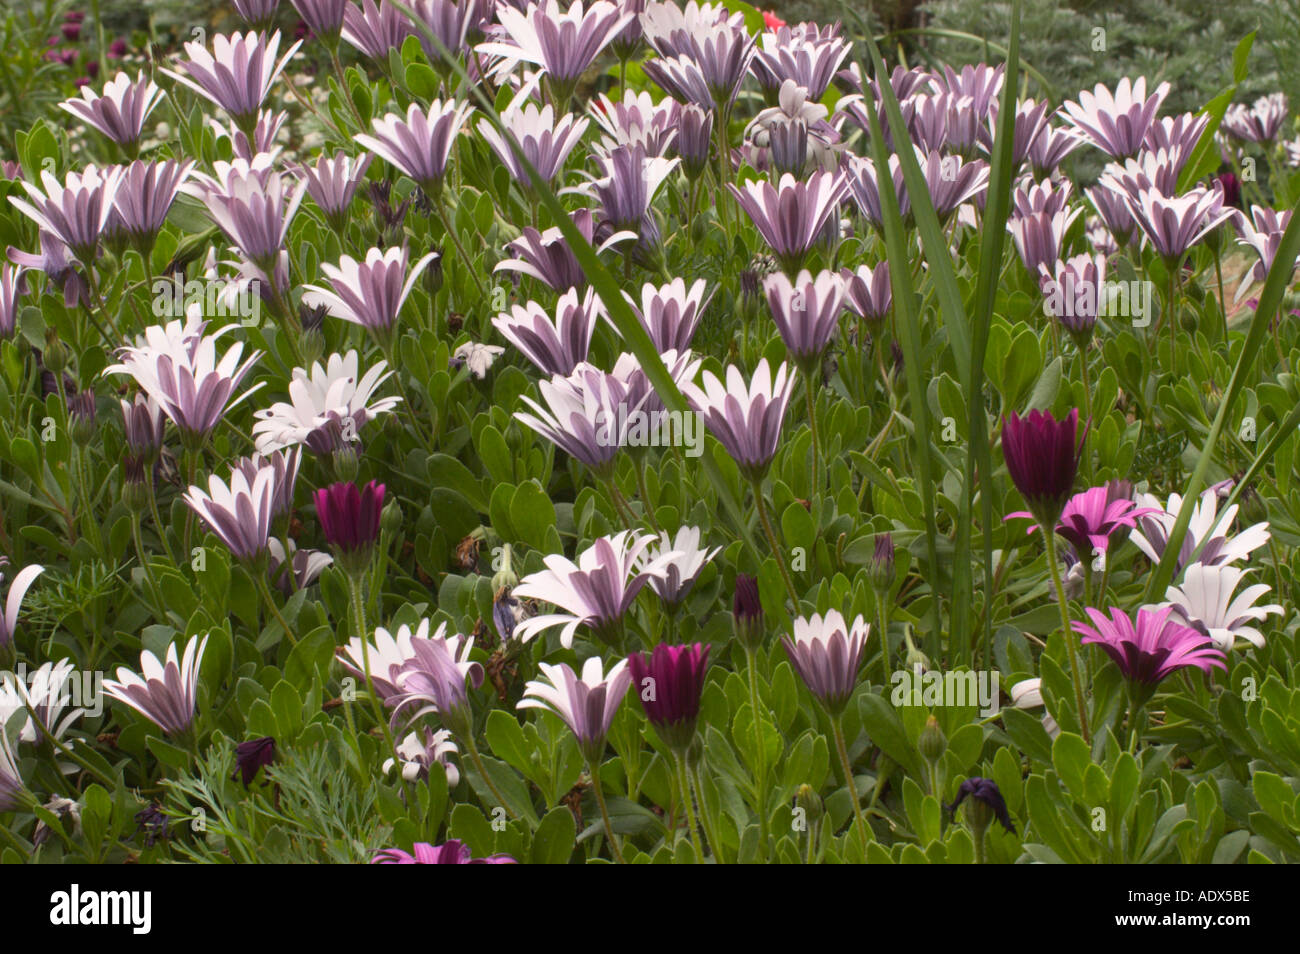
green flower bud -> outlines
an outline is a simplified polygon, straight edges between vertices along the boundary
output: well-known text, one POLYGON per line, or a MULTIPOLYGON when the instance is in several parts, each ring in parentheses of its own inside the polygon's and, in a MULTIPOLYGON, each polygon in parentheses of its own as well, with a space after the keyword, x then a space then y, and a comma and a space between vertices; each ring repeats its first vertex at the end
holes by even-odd
POLYGON ((918 750, 924 759, 931 765, 935 765, 942 758, 947 746, 947 740, 934 715, 930 715, 918 739, 918 750))

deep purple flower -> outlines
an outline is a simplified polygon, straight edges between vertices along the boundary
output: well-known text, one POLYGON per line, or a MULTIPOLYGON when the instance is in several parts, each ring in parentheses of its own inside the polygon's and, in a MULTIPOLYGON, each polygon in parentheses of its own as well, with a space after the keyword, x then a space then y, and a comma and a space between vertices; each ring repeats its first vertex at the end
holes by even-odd
POLYGON ((1032 410, 1023 419, 1014 411, 1005 419, 1002 431, 1002 449, 1011 478, 1040 524, 1048 526, 1055 525, 1071 496, 1082 449, 1076 443, 1078 409, 1072 409, 1066 418, 1058 422, 1048 411, 1032 410))
POLYGON ((318 517, 326 540, 339 552, 341 560, 355 567, 367 564, 371 550, 379 536, 381 515, 386 486, 371 480, 364 489, 358 489, 355 484, 341 482, 316 490, 314 496, 318 517))
POLYGON ((1006 830, 1015 835, 1015 827, 1011 820, 1006 803, 996 783, 990 779, 975 777, 971 777, 961 783, 956 800, 946 808, 953 813, 968 797, 983 804, 1006 830))
POLYGON ((494 855, 479 859, 472 859, 469 847, 458 840, 451 839, 442 845, 436 846, 422 842, 413 844, 413 854, 396 848, 379 851, 371 860, 372 864, 510 864, 516 863, 514 859, 504 854, 494 855))
POLYGON ((275 739, 270 736, 239 743, 236 748, 236 770, 232 778, 239 777, 246 788, 250 786, 261 768, 272 764, 275 759, 275 739))
POLYGON ((1170 618, 1173 606, 1139 609, 1135 622, 1119 608, 1111 608, 1109 619, 1101 610, 1089 607, 1085 610, 1095 626, 1076 621, 1071 624, 1080 635, 1083 646, 1095 642, 1119 666, 1127 681, 1150 689, 1171 673, 1184 668, 1198 668, 1208 675, 1214 667, 1227 670, 1224 653, 1214 645, 1209 637, 1170 618))
POLYGON ((698 643, 687 646, 671 646, 660 642, 651 653, 635 653, 628 658, 633 688, 640 699, 647 718, 663 741, 676 752, 684 753, 694 738, 703 690, 710 646, 698 643))

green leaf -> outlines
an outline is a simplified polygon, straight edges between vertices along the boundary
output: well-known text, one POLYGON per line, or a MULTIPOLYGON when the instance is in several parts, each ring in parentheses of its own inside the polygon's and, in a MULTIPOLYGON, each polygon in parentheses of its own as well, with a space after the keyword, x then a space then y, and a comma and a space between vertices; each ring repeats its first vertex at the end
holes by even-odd
POLYGON ((572 813, 566 806, 560 806, 547 813, 539 825, 534 835, 532 847, 532 860, 534 864, 563 864, 568 861, 575 845, 576 827, 572 813))
POLYGON ((547 531, 556 525, 556 512, 549 496, 538 481, 531 479, 516 487, 511 499, 509 509, 510 522, 519 540, 538 550, 546 551, 547 531))
POLYGON ((859 698, 858 709, 863 727, 872 742, 884 751, 890 758, 904 766, 910 774, 920 778, 924 775, 917 751, 909 740, 897 711, 885 697, 865 692, 859 698))
POLYGON ((1052 748, 1052 760, 1055 768, 1069 790, 1076 798, 1082 800, 1084 796, 1084 775, 1091 762, 1090 748, 1079 735, 1063 731, 1056 739, 1052 748))

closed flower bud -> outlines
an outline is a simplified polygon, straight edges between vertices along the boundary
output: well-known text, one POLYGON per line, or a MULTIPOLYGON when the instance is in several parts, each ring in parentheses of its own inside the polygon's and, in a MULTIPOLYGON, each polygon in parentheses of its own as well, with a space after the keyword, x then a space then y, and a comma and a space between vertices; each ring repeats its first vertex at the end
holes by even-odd
POLYGON ((925 653, 914 645, 912 633, 912 628, 908 624, 904 636, 906 646, 905 667, 909 670, 914 670, 919 666, 923 672, 932 669, 931 661, 925 653))
POLYGON ((501 560, 499 569, 492 578, 491 583, 494 594, 502 590, 513 588, 518 582, 518 578, 513 569, 512 548, 510 544, 506 542, 501 549, 501 560))
POLYGON ((339 481, 346 482, 351 482, 355 480, 359 471, 359 461, 353 444, 347 443, 335 450, 332 455, 332 463, 334 471, 339 481))
POLYGON ((795 799, 796 807, 803 809, 809 829, 821 818, 824 812, 824 806, 821 798, 813 787, 805 783, 799 786, 796 792, 795 799))
POLYGON ((935 765, 945 752, 947 745, 947 740, 934 715, 930 715, 918 739, 918 750, 927 763, 935 765))
POLYGON ((763 614, 756 578, 745 574, 737 574, 733 604, 733 626, 736 639, 743 647, 756 648, 763 643, 765 634, 763 614))
POLYGON ((57 332, 53 327, 46 330, 45 341, 45 347, 42 353, 41 360, 45 368, 57 377, 68 365, 68 351, 59 338, 57 332))
POLYGON ((86 446, 94 438, 96 412, 95 397, 93 391, 83 391, 68 397, 69 427, 72 440, 79 446, 86 446))
POLYGON ((240 743, 236 748, 236 771, 232 777, 240 777, 246 788, 251 784, 262 767, 272 764, 275 758, 275 741, 273 737, 265 737, 240 743))
POLYGON ((318 329, 308 328, 303 331, 299 339, 299 349, 304 364, 309 366, 318 361, 323 354, 325 343, 322 332, 318 329))
POLYGON ((1002 795, 996 783, 989 779, 975 777, 968 779, 961 784, 956 799, 948 808, 950 812, 955 812, 958 806, 965 802, 966 806, 966 818, 976 836, 977 840, 982 839, 984 832, 995 818, 1008 831, 1014 834, 1015 828, 1002 795))
POLYGON ((149 506, 148 488, 145 482, 145 465, 141 459, 128 454, 123 461, 123 472, 124 478, 122 495, 123 501, 129 510, 135 514, 143 513, 149 506))
POLYGON ((868 578, 871 585, 877 593, 886 593, 893 584, 895 573, 895 563, 893 541, 890 533, 876 534, 874 554, 868 566, 868 578))
POLYGON ((380 527, 382 532, 392 536, 401 530, 403 518, 400 506, 395 498, 390 500, 381 512, 380 527))

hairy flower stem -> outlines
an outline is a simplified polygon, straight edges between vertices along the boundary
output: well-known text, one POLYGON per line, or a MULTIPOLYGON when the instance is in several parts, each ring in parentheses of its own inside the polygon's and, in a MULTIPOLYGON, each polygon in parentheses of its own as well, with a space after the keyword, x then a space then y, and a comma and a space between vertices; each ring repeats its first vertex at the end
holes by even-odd
POLYGON ((469 755, 479 775, 483 780, 492 796, 512 820, 517 820, 518 816, 505 800, 487 772, 473 737, 472 727, 467 725, 460 739, 469 755))
POLYGON ((1086 743, 1091 744, 1090 730, 1082 686, 1078 656, 1075 642, 1078 637, 1072 630, 1066 597, 1057 558, 1057 551, 1054 536, 1054 530, 1045 525, 1040 527, 1045 542, 1046 554, 1053 581, 1062 620, 1062 634, 1066 644, 1070 661, 1071 674, 1082 735, 1086 743))
POLYGON ((615 862, 619 864, 625 863, 620 846, 614 833, 597 765, 593 760, 588 760, 588 769, 594 791, 602 818, 604 828, 615 862))
POLYGON ((635 532, 638 522, 627 502, 617 487, 612 476, 605 481, 608 493, 615 510, 624 524, 626 531, 635 532))
POLYGON ((662 532, 651 503, 645 476, 644 462, 634 460, 633 467, 637 480, 638 489, 646 519, 653 531, 657 534, 662 532))
POLYGON ((297 640, 287 622, 283 617, 270 591, 266 576, 265 567, 252 566, 248 568, 256 583, 258 590, 267 606, 283 630, 292 647, 297 645, 297 640))
POLYGON ((717 836, 714 818, 710 815, 707 803, 704 797, 703 773, 698 763, 691 778, 699 802, 700 816, 700 822, 703 829, 705 838, 712 850, 715 863, 719 863, 723 860, 718 856, 718 847, 721 843, 717 836))
POLYGON ((157 534, 170 563, 177 564, 166 536, 165 529, 161 519, 157 503, 156 486, 154 478, 153 466, 149 465, 146 469, 146 484, 151 514, 157 534))
MULTIPOLYGON (((1088 356, 1085 348, 1080 346, 1079 351, 1084 392, 1084 398, 1087 427, 1091 428, 1093 424, 1093 398, 1088 365, 1088 356)), ((1085 450, 1084 459, 1088 474, 1090 484, 1095 483, 1095 464, 1090 450, 1085 450)))
POLYGON ((439 218, 446 234, 451 240, 467 272, 476 286, 480 301, 486 300, 488 296, 480 278, 475 270, 469 257, 457 233, 452 227, 446 210, 440 201, 435 200, 434 204, 439 218))
POLYGON ((349 593, 362 650, 362 660, 367 692, 372 712, 383 733, 388 749, 396 758, 396 746, 388 721, 384 716, 373 682, 369 650, 369 633, 366 621, 360 580, 357 575, 348 572, 347 577, 349 593))
POLYGON ((833 734, 837 752, 846 781, 855 817, 855 822, 865 853, 867 846, 867 823, 862 812, 852 768, 849 758, 843 728, 842 714, 832 717, 833 734))
POLYGON ((694 809, 692 792, 689 782, 685 755, 680 752, 674 752, 681 796, 684 803, 691 840, 696 856, 696 863, 704 864, 704 852, 697 827, 694 809))
POLYGON ((144 573, 145 578, 148 583, 156 607, 159 612, 163 612, 166 605, 151 567, 146 558, 140 527, 139 514, 132 514, 132 533, 136 552, 144 573))
POLYGON ((821 483, 819 467, 819 445, 816 415, 816 400, 814 378, 811 373, 805 372, 804 377, 806 405, 811 436, 810 500, 819 493, 821 483))
POLYGON ((779 545, 763 499, 761 481, 754 479, 753 484, 756 508, 767 539, 775 558, 787 591, 792 601, 793 607, 797 613, 799 606, 799 599, 783 555, 779 545))
POLYGON ((769 820, 766 808, 767 794, 767 768, 759 715, 760 700, 757 676, 757 655, 754 648, 746 645, 745 650, 756 758, 755 773, 760 832, 760 858, 766 859, 769 838, 768 825, 769 820))

